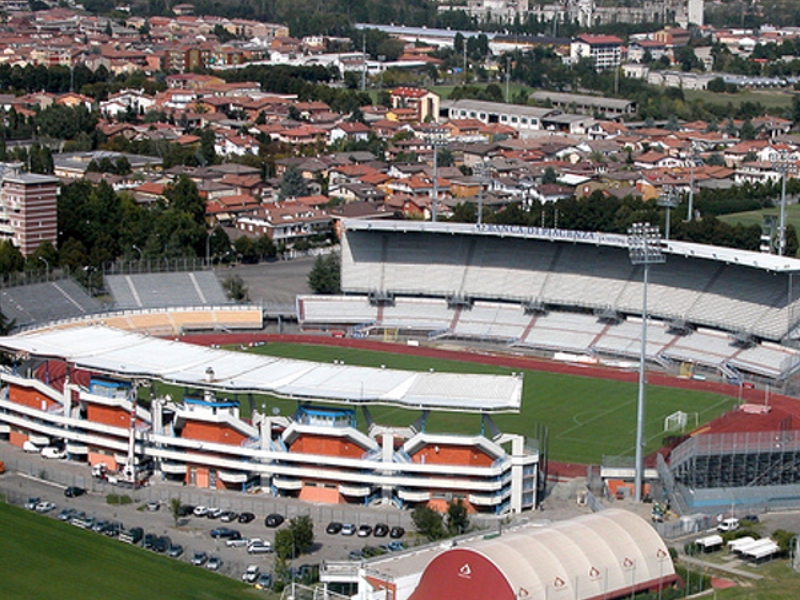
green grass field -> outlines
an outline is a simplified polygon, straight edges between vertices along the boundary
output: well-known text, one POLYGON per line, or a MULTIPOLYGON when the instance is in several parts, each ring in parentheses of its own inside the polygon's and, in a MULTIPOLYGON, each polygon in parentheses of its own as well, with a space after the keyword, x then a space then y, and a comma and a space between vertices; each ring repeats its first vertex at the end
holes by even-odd
POLYGON ((241 600, 245 598, 267 598, 266 594, 239 582, 148 551, 133 547, 107 537, 78 529, 68 524, 0 503, 0 562, 3 566, 0 587, 0 597, 5 600, 141 600, 149 598, 167 600, 241 600))
POLYGON ((766 109, 790 109, 792 104, 792 100, 794 93, 781 90, 747 91, 732 94, 722 93, 717 93, 701 90, 684 90, 684 97, 689 101, 698 99, 710 104, 726 105, 730 102, 735 108, 746 102, 761 103, 766 109))
MULTIPOLYGON (((748 226, 756 224, 761 225, 763 215, 770 215, 779 216, 780 210, 779 206, 772 208, 767 208, 758 210, 735 213, 718 216, 719 220, 729 224, 741 223, 743 225, 748 226)), ((787 225, 794 225, 795 229, 800 231, 800 204, 787 204, 786 211, 786 221, 787 225)))
MULTIPOLYGON (((526 370, 525 374, 521 414, 503 414, 492 417, 503 431, 534 436, 538 423, 549 428, 549 457, 553 460, 586 464, 598 464, 604 455, 617 456, 634 456, 637 386, 633 383, 589 378, 526 370)), ((449 372, 508 374, 513 370, 472 363, 439 360, 407 355, 322 346, 270 343, 253 350, 268 355, 324 362, 342 360, 349 364, 423 371, 432 368, 438 371, 449 372)), ((664 437, 663 423, 666 416, 678 410, 697 414, 698 422, 703 424, 735 406, 736 398, 702 392, 649 385, 647 393, 646 426, 647 451, 652 451, 661 446, 664 437)), ((428 421, 429 431, 476 434, 480 432, 480 415, 461 413, 432 413, 428 421)), ((418 418, 419 412, 399 408, 375 406, 369 409, 377 422, 391 425, 408 425, 418 418)), ((254 398, 255 405, 268 413, 277 407, 283 415, 291 414, 296 408, 296 402, 268 397, 254 398)))

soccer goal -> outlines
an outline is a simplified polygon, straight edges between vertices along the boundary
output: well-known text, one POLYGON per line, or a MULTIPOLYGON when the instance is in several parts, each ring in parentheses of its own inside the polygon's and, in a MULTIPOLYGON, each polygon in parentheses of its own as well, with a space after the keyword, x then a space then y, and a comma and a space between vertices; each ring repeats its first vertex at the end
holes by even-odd
POLYGON ((688 421, 688 413, 681 411, 677 411, 665 417, 664 426, 664 432, 670 432, 685 431, 688 421))

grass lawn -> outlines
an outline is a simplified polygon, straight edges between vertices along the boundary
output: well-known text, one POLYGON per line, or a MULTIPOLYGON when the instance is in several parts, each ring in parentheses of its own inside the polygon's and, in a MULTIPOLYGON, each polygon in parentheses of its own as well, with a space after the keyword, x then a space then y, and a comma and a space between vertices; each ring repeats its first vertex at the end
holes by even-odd
POLYGON ((98 534, 78 529, 68 524, 0 503, 0 562, 3 574, 0 595, 5 600, 141 600, 147 598, 177 600, 240 600, 244 598, 267 598, 266 594, 239 582, 121 542, 98 534))
POLYGON ((723 93, 716 93, 702 90, 685 90, 684 93, 685 100, 694 100, 699 99, 710 104, 726 105, 729 103, 736 107, 745 102, 761 103, 765 108, 770 109, 781 108, 790 109, 794 93, 781 90, 750 91, 731 94, 723 93))
MULTIPOLYGON (((758 210, 727 214, 718 217, 720 221, 730 224, 740 223, 746 226, 756 224, 761 225, 763 215, 773 215, 778 218, 780 213, 780 208, 777 206, 773 208, 767 208, 758 210)), ((786 211, 786 225, 794 225, 796 230, 800 231, 800 204, 787 204, 786 211)))
MULTIPOLYGON (((549 457, 554 460, 581 463, 599 463, 604 455, 634 456, 637 386, 633 383, 597 379, 527 370, 524 374, 522 409, 520 414, 497 415, 492 418, 503 431, 535 436, 537 423, 549 427, 549 457)), ((252 350, 269 355, 331 363, 335 358, 349 364, 411 370, 434 370, 451 372, 508 374, 513 370, 484 365, 335 347, 270 343, 252 350)), ((678 410, 698 415, 698 422, 703 423, 719 416, 734 406, 736 398, 702 392, 654 386, 649 386, 647 392, 646 429, 647 449, 651 451, 660 447, 664 436, 663 423, 666 416, 678 410)), ((427 423, 429 431, 478 434, 480 430, 480 416, 472 413, 431 413, 427 423)), ((390 425, 408 425, 418 418, 419 412, 400 408, 375 406, 369 409, 377 422, 390 425)), ((254 404, 269 413, 276 409, 286 416, 296 409, 296 402, 268 397, 254 398, 254 404)), ((243 414, 250 410, 242 401, 243 414)))
MULTIPOLYGON (((705 596, 713 600, 795 600, 800 594, 800 575, 792 570, 788 559, 779 559, 775 561, 755 566, 744 566, 734 565, 738 568, 763 576, 762 580, 754 580, 734 577, 721 571, 707 570, 705 574, 736 580, 740 585, 731 588, 716 590, 713 595, 705 596)), ((713 558, 708 561, 718 560, 719 558, 713 558)))
MULTIPOLYGON (((429 87, 430 91, 440 95, 442 99, 449 99, 451 92, 457 87, 464 87, 460 84, 458 85, 444 85, 429 87)), ((526 90, 528 94, 532 93, 535 90, 531 87, 516 83, 511 82, 509 85, 509 89, 510 97, 513 98, 522 90, 526 90)), ((469 83, 468 87, 483 88, 489 85, 488 83, 469 83)), ((500 87, 504 96, 506 90, 504 81, 500 82, 492 82, 500 87)))

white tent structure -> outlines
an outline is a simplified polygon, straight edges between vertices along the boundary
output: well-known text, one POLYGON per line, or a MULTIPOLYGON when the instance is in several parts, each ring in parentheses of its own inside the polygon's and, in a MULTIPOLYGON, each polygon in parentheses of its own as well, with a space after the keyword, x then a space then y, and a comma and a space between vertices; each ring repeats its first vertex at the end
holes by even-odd
POLYGON ((521 376, 480 375, 409 371, 351 366, 335 361, 336 349, 331 347, 331 363, 315 363, 205 347, 101 326, 87 326, 34 332, 0 339, 0 348, 22 356, 54 357, 68 361, 77 367, 126 379, 154 379, 173 384, 234 393, 267 393, 300 400, 357 404, 386 404, 408 408, 474 412, 516 412, 520 410, 523 381, 521 376))

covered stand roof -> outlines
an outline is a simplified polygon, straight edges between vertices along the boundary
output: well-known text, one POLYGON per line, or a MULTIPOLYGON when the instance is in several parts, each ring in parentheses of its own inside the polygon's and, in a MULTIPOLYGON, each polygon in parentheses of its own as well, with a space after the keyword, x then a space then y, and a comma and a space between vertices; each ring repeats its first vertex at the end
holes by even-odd
POLYGON ((410 600, 440 600, 446 598, 477 600, 491 597, 499 600, 523 598, 538 599, 562 597, 578 600, 619 597, 638 590, 655 589, 676 579, 673 563, 664 543, 654 529, 644 520, 631 512, 615 509, 610 509, 558 523, 542 528, 530 527, 490 539, 484 539, 442 552, 428 564, 410 600))
MULTIPOLYGON (((399 405, 405 407, 470 412, 519 412, 523 381, 521 376, 478 375, 405 371, 293 360, 211 348, 98 326, 88 326, 18 335, 0 339, 0 348, 21 354, 63 359, 81 368, 129 379, 144 378, 182 385, 231 392, 268 393, 286 397, 319 401, 399 405)), ((335 357, 336 349, 331 349, 331 358, 335 357)))

